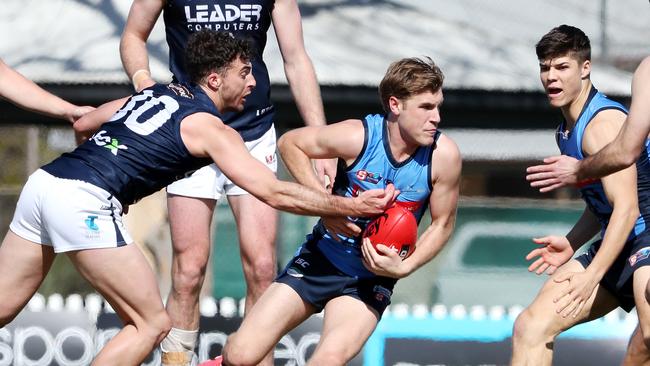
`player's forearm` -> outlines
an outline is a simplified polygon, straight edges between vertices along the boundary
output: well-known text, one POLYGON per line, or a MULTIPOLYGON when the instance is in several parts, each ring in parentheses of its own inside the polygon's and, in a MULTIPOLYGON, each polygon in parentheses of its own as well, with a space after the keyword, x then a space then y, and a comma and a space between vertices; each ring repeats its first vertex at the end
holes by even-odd
POLYGON ((600 224, 592 212, 586 207, 580 218, 566 236, 572 248, 575 252, 598 233, 600 229, 600 224))
POLYGON ((300 55, 293 57, 293 59, 284 63, 285 72, 292 94, 294 97, 298 110, 306 126, 322 126, 326 124, 319 84, 311 61, 306 53, 301 53, 300 55))
POLYGON ((71 116, 72 112, 77 106, 66 101, 46 91, 36 84, 19 73, 2 63, 0 66, 0 95, 20 107, 35 112, 58 118, 64 119, 71 122, 71 116))
POLYGON ((614 262, 622 250, 630 234, 639 215, 638 207, 630 207, 617 209, 615 207, 606 230, 601 246, 593 260, 590 264, 587 270, 593 273, 601 279, 614 262))
POLYGON ((138 86, 144 81, 151 78, 149 66, 149 60, 146 45, 146 41, 136 35, 125 33, 122 37, 120 44, 120 55, 124 69, 129 79, 137 90, 139 90, 138 86))
POLYGON ((270 195, 264 199, 268 204, 275 208, 280 210, 302 215, 325 216, 364 216, 381 213, 383 209, 370 210, 366 210, 358 203, 356 198, 346 198, 322 193, 310 188, 291 182, 278 181, 270 195))
POLYGON ((599 152, 580 161, 576 174, 578 182, 587 179, 604 177, 634 164, 640 153, 643 142, 636 144, 632 141, 637 138, 625 140, 625 136, 622 131, 619 139, 618 137, 602 149, 599 152))
POLYGON ((291 132, 288 132, 278 140, 278 149, 282 158, 282 160, 290 173, 298 183, 321 191, 325 191, 323 186, 320 183, 313 169, 310 157, 298 146, 293 141, 291 137, 291 132))
POLYGON ((455 216, 443 222, 433 222, 420 236, 416 244, 416 249, 413 254, 403 261, 402 266, 405 272, 400 275, 400 278, 408 276, 437 256, 449 239, 453 231, 455 220, 455 216))
POLYGON ((74 123, 73 127, 76 132, 86 136, 88 136, 96 132, 102 124, 108 121, 118 110, 121 107, 125 104, 129 97, 125 97, 120 99, 108 102, 100 106, 92 112, 86 114, 74 123))

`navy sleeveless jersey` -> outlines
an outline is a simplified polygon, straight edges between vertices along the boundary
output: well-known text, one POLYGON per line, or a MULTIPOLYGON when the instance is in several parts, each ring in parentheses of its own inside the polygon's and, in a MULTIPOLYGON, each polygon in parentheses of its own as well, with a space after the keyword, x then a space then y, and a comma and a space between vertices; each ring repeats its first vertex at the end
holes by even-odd
POLYGON ((183 82, 189 81, 184 62, 184 52, 189 37, 191 33, 205 29, 230 32, 235 36, 249 39, 253 44, 252 71, 257 83, 252 93, 247 98, 244 110, 240 112, 226 113, 223 116, 224 123, 237 130, 245 141, 250 141, 259 138, 272 126, 274 109, 270 101, 270 83, 267 69, 262 57, 267 39, 267 32, 271 24, 271 14, 274 4, 274 0, 227 0, 223 1, 207 0, 167 0, 163 12, 167 42, 169 46, 169 63, 170 69, 176 80, 183 82))
POLYGON ((95 185, 104 189, 115 196, 122 204, 128 205, 166 186, 172 182, 212 162, 210 158, 198 158, 190 155, 181 138, 180 131, 180 124, 183 119, 191 114, 203 112, 219 116, 217 108, 200 87, 195 85, 173 83, 168 85, 157 84, 129 98, 125 105, 88 140, 70 153, 66 153, 41 168, 49 173, 60 178, 81 180, 95 185))
MULTIPOLYGON (((558 127, 557 140, 562 154, 581 160, 585 158, 582 148, 583 137, 585 129, 590 122, 599 112, 609 109, 619 110, 627 114, 627 109, 619 103, 612 101, 593 87, 573 129, 569 131, 566 130, 566 120, 558 127)), ((631 239, 647 229, 646 224, 650 218, 650 162, 648 158, 648 141, 646 141, 646 153, 641 155, 636 163, 637 173, 637 185, 639 201, 640 215, 630 236, 631 239)), ((586 182, 579 185, 581 194, 589 208, 596 216, 600 222, 603 234, 608 224, 613 209, 606 196, 600 180, 586 182)))
MULTIPOLYGON (((401 190, 396 203, 409 209, 419 222, 427 207, 432 188, 431 183, 431 158, 436 145, 419 147, 409 159, 398 163, 392 155, 389 145, 387 123, 382 115, 367 115, 363 121, 365 136, 363 149, 357 158, 349 167, 339 166, 334 188, 334 193, 341 196, 349 197, 356 196, 363 191, 378 188, 385 188, 389 183, 393 183, 396 189, 401 190)), ((363 278, 376 276, 362 265, 361 236, 352 238, 339 235, 340 243, 334 240, 319 221, 314 228, 312 235, 314 239, 318 239, 318 246, 324 255, 340 270, 348 275, 363 278)), ((363 230, 371 218, 349 218, 363 230)), ((441 133, 437 132, 435 142, 441 133)))

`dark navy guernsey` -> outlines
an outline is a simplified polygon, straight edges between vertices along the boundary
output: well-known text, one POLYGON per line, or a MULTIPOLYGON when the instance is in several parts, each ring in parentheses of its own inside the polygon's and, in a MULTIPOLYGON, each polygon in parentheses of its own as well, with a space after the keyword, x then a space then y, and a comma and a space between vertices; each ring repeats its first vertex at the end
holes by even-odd
POLYGON ((220 116, 215 105, 198 85, 174 83, 167 85, 156 84, 129 98, 125 105, 88 140, 70 153, 66 153, 41 168, 55 177, 85 181, 104 189, 115 196, 124 205, 128 205, 166 186, 172 182, 212 162, 210 158, 198 158, 190 155, 181 138, 180 131, 181 121, 189 115, 202 112, 220 116))
MULTIPOLYGON (((585 158, 582 148, 583 135, 587 126, 596 115, 603 110, 612 109, 619 110, 627 114, 627 109, 620 104, 609 99, 592 87, 586 103, 577 120, 573 129, 567 132, 566 121, 559 126, 557 136, 558 144, 562 153, 580 160, 585 158)), ((648 229, 648 223, 650 219, 650 167, 648 141, 646 141, 646 150, 638 159, 636 163, 637 173, 637 184, 640 215, 629 238, 634 238, 648 229)), ((613 209, 606 196, 600 179, 579 185, 582 196, 590 210, 594 213, 600 222, 603 236, 613 209)))
POLYGON ((184 82, 189 81, 184 64, 184 52, 190 34, 205 29, 230 32, 235 36, 249 39, 253 43, 252 72, 257 84, 253 91, 247 98, 244 110, 237 113, 227 113, 223 115, 223 119, 226 124, 238 131, 245 141, 251 141, 259 138, 270 128, 273 122, 274 109, 270 101, 270 83, 267 69, 262 57, 267 39, 267 32, 271 24, 271 14, 274 4, 274 0, 227 0, 223 1, 205 0, 167 0, 163 12, 167 42, 169 46, 169 64, 170 70, 176 79, 184 82))
MULTIPOLYGON (((409 209, 419 222, 427 208, 432 189, 431 166, 432 155, 439 137, 441 133, 436 133, 433 146, 420 146, 406 161, 399 162, 395 160, 390 149, 388 137, 387 123, 382 115, 367 115, 363 121, 365 136, 363 149, 354 162, 348 167, 340 166, 335 181, 334 194, 346 197, 356 196, 363 191, 371 189, 385 188, 389 183, 393 183, 396 189, 401 190, 396 203, 409 209)), ((319 220, 314 229, 310 239, 315 241, 323 254, 334 266, 347 275, 363 278, 376 276, 362 265, 362 256, 360 248, 361 238, 356 236, 352 238, 339 235, 340 241, 334 241, 319 220)), ((370 220, 369 218, 348 218, 363 230, 370 220)))

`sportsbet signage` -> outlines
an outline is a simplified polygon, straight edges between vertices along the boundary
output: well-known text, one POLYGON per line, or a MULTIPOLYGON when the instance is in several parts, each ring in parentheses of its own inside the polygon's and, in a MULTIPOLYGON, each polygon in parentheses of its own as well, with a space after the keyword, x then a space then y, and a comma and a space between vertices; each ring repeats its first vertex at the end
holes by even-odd
MULTIPOLYGON (((508 309, 502 313, 473 311, 465 313, 457 308, 448 309, 437 305, 432 311, 397 304, 383 318, 363 350, 349 365, 355 366, 422 365, 499 365, 508 363, 510 354, 510 334, 517 309, 508 309)), ((26 310, 10 326, 0 329, 0 366, 19 365, 35 366, 52 365, 66 366, 89 365, 94 355, 119 331, 119 322, 115 313, 100 313, 95 326, 86 312, 52 311, 31 312, 26 310)), ((618 364, 622 358, 626 347, 627 338, 636 325, 635 317, 616 312, 606 318, 578 326, 562 335, 557 341, 555 365, 597 364, 602 365, 618 364)), ((318 343, 322 324, 322 317, 314 316, 281 339, 275 350, 275 365, 304 366, 318 343)), ((219 315, 201 318, 201 330, 197 352, 198 359, 205 360, 220 353, 227 336, 239 326, 242 318, 237 314, 231 317, 219 315)), ((160 365, 159 352, 155 351, 143 365, 150 366, 160 365)))

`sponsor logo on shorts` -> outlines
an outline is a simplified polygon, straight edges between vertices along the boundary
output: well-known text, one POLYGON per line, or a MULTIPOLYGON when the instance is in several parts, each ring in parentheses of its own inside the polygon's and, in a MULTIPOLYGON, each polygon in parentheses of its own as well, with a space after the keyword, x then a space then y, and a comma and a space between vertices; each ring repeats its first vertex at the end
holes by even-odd
POLYGON ((650 247, 645 247, 640 249, 635 253, 631 256, 630 256, 628 260, 631 266, 633 266, 638 262, 649 257, 650 255, 650 247))
POLYGON ((291 267, 287 269, 287 274, 291 276, 296 278, 300 278, 304 277, 304 275, 301 271, 294 267, 291 267))
POLYGON ((375 285, 373 288, 374 296, 376 300, 381 302, 385 301, 391 297, 392 293, 392 291, 380 285, 375 285))
POLYGON ((265 158, 266 163, 269 164, 269 165, 274 163, 276 159, 276 154, 269 154, 271 155, 267 155, 265 158))
POLYGON ((86 238, 89 239, 96 239, 100 238, 101 234, 100 233, 100 228, 95 221, 98 217, 99 216, 93 215, 89 215, 84 221, 85 224, 88 229, 86 232, 86 238))
POLYGON ((95 219, 96 219, 99 217, 94 215, 90 215, 85 219, 85 223, 88 228, 93 231, 97 231, 99 230, 99 226, 95 223, 95 219))

